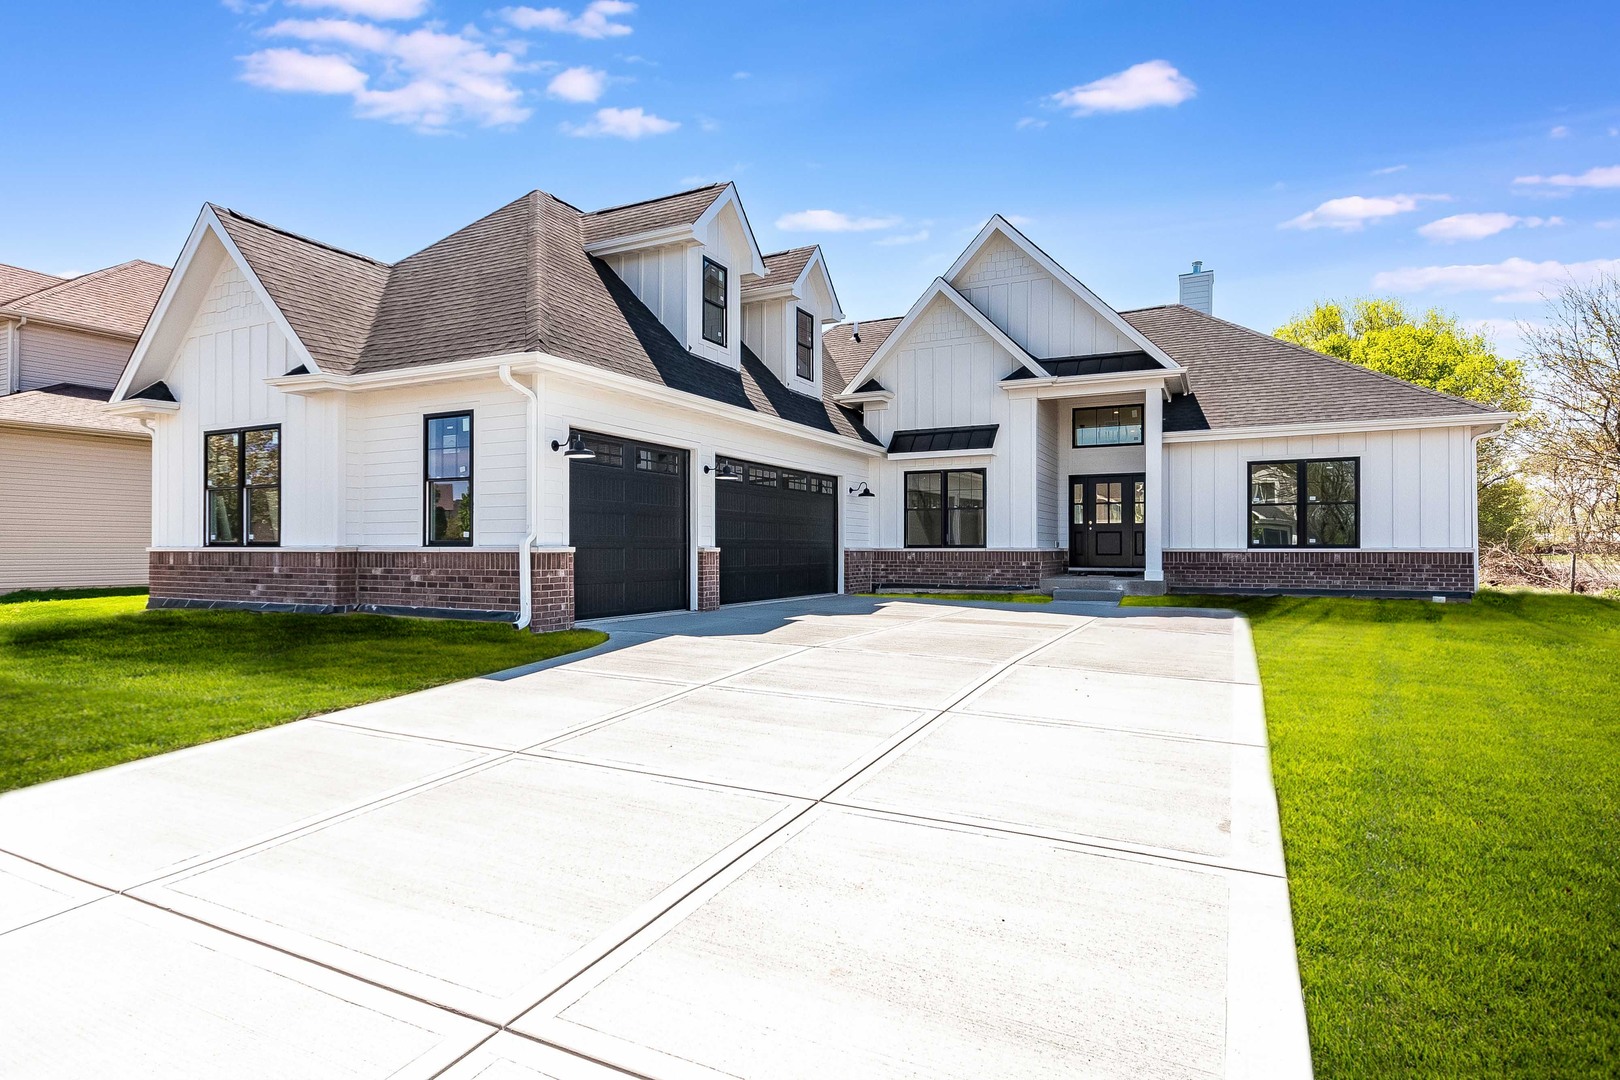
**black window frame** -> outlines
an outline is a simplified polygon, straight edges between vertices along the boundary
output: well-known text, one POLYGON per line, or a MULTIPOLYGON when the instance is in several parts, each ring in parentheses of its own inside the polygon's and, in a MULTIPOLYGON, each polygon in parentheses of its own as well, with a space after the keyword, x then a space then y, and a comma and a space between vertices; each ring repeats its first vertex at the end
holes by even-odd
MULTIPOLYGON (((1247 462, 1245 476, 1245 520, 1247 547, 1254 550, 1347 550, 1360 548, 1361 473, 1359 456, 1333 456, 1252 460, 1247 462), (1311 543, 1308 510, 1310 503, 1306 468, 1311 464, 1324 462, 1347 463, 1352 466, 1354 477, 1353 512, 1352 540, 1345 544, 1311 543), (1253 512, 1255 505, 1289 505, 1285 503, 1255 503, 1253 497, 1254 471, 1258 466, 1295 466, 1295 541, 1291 544, 1255 543, 1253 512)), ((1347 505, 1339 501, 1336 505, 1347 505)))
POLYGON ((474 547, 476 504, 476 426, 475 409, 459 409, 423 415, 422 434, 422 482, 423 504, 422 535, 424 547, 474 547), (465 417, 468 422, 468 468, 466 477, 435 477, 430 474, 429 464, 431 451, 430 433, 432 421, 458 418, 465 417), (468 496, 473 506, 473 514, 469 516, 467 535, 466 539, 433 540, 431 527, 433 507, 432 488, 433 483, 458 481, 463 479, 468 483, 468 496))
POLYGON ((275 423, 204 431, 202 440, 204 492, 203 509, 204 513, 203 546, 228 548, 261 547, 271 548, 281 546, 282 518, 280 497, 282 465, 282 425, 275 423), (217 541, 209 539, 210 492, 215 489, 208 483, 208 446, 210 438, 221 435, 238 435, 237 451, 238 541, 217 541), (274 431, 276 435, 276 483, 272 485, 248 485, 247 480, 246 455, 248 433, 274 431), (269 542, 248 540, 251 511, 250 490, 275 490, 277 494, 276 519, 276 540, 269 542))
POLYGON ((796 330, 795 373, 798 378, 808 381, 814 381, 814 317, 812 313, 802 308, 796 308, 796 330))
POLYGON ((987 468, 973 468, 906 470, 902 478, 902 540, 907 549, 951 548, 970 550, 983 550, 988 548, 988 487, 987 468), (949 477, 954 474, 975 474, 979 476, 983 500, 981 530, 983 542, 975 544, 955 543, 950 528, 951 522, 949 477), (911 477, 928 475, 940 477, 939 544, 912 543, 909 534, 909 527, 911 510, 908 504, 911 477))
POLYGON ((729 314, 729 272, 727 267, 704 255, 702 262, 702 268, 700 276, 700 332, 704 341, 723 348, 727 346, 729 314), (711 301, 708 296, 707 284, 708 272, 711 267, 720 273, 720 301, 711 301), (712 307, 719 311, 719 337, 715 338, 709 336, 707 325, 707 310, 712 307))
MULTIPOLYGON (((1071 411, 1071 449, 1097 449, 1121 446, 1145 445, 1145 408, 1139 404, 1127 402, 1118 404, 1093 406, 1076 406, 1071 411), (1096 413, 1105 409, 1131 409, 1138 409, 1137 437, 1131 441, 1084 443, 1080 442, 1079 433, 1078 417, 1081 412, 1096 413)), ((1122 431, 1128 429, 1131 425, 1121 424, 1116 427, 1122 431)), ((1089 430, 1103 430, 1103 426, 1095 425, 1089 430)))

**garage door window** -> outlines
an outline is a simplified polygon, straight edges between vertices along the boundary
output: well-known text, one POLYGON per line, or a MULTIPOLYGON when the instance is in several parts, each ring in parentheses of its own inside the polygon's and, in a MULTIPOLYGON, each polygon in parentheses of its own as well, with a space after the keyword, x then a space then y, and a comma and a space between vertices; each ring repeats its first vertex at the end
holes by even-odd
POLYGON ((470 546, 473 541, 473 418, 470 412, 425 416, 425 454, 424 459, 426 543, 431 546, 470 546))
POLYGON ((587 436, 581 436, 585 446, 595 457, 580 459, 579 463, 602 467, 623 468, 623 444, 609 440, 587 436))
POLYGON ((641 448, 637 452, 637 468, 644 471, 670 475, 680 475, 683 456, 680 452, 641 448))
POLYGON ((906 512, 905 541, 907 547, 985 547, 985 470, 946 470, 906 473, 906 512))
POLYGON ((280 516, 280 426, 211 432, 205 435, 205 537, 208 546, 275 546, 279 544, 280 516))

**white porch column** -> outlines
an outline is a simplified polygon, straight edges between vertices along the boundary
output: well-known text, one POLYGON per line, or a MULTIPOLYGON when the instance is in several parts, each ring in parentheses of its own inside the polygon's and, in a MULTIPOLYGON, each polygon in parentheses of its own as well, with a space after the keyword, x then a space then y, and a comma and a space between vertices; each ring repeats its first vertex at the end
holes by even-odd
POLYGON ((1143 410, 1145 463, 1144 467, 1147 509, 1144 525, 1145 541, 1144 580, 1149 581, 1163 581, 1163 528, 1166 503, 1163 476, 1162 416, 1163 394, 1159 386, 1146 390, 1143 410))

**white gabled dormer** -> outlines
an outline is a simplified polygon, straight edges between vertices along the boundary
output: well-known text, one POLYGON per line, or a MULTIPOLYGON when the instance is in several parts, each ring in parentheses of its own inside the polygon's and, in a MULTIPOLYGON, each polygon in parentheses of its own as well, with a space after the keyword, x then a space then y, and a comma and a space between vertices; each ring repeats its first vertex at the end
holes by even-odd
POLYGON ((768 272, 761 278, 746 283, 743 290, 743 343, 791 390, 817 398, 821 397, 823 362, 822 326, 840 321, 843 316, 820 246, 811 246, 774 253, 763 258, 768 272))
POLYGON ((687 350, 700 357, 738 370, 741 366, 742 322, 742 291, 744 278, 764 277, 766 267, 734 185, 727 183, 586 215, 585 250, 605 260, 687 350))

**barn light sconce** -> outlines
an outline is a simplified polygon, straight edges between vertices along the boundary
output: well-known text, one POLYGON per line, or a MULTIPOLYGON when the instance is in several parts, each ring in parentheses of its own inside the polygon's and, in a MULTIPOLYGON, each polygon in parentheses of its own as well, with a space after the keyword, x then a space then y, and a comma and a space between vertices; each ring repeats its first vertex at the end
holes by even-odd
POLYGON ((860 482, 854 487, 848 489, 848 493, 852 496, 859 497, 875 497, 875 492, 871 490, 866 482, 860 482))
POLYGON ((730 463, 717 466, 705 465, 703 470, 706 475, 714 474, 716 481, 738 481, 742 479, 742 473, 730 463))
POLYGON ((582 436, 578 433, 572 433, 565 444, 554 439, 550 444, 552 451, 561 451, 566 459, 585 461, 595 459, 595 453, 586 446, 582 436))

